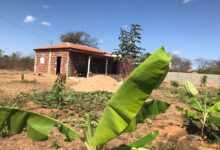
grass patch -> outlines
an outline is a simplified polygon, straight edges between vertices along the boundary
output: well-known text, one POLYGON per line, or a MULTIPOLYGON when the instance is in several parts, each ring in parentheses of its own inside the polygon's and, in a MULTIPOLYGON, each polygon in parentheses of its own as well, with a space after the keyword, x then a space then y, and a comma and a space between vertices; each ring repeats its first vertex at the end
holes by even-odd
POLYGON ((23 79, 25 80, 15 80, 11 82, 18 83, 26 83, 37 84, 38 83, 37 80, 29 80, 23 79))
POLYGON ((14 107, 22 108, 27 101, 32 100, 40 106, 44 108, 55 109, 70 110, 74 110, 80 116, 84 116, 85 112, 98 111, 103 111, 113 94, 110 92, 101 91, 91 92, 78 92, 74 91, 66 92, 62 93, 63 100, 64 104, 65 105, 61 106, 57 103, 57 101, 51 92, 43 91, 45 92, 29 93, 22 93, 18 95, 9 103, 3 104, 14 107))

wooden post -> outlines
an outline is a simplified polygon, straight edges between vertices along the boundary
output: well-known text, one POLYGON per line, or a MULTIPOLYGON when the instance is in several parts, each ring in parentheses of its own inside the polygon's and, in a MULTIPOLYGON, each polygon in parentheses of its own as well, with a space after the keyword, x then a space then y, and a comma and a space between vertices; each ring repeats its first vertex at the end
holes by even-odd
POLYGON ((106 60, 105 71, 105 75, 107 75, 108 71, 108 59, 106 57, 106 60))
POLYGON ((90 69, 91 56, 88 56, 88 60, 87 73, 87 79, 89 77, 90 69))

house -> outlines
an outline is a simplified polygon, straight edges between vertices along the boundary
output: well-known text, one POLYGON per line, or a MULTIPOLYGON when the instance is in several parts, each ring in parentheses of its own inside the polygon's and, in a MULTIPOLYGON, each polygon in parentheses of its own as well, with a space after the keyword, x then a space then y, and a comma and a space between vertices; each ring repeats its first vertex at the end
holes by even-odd
POLYGON ((87 77, 91 76, 95 74, 118 75, 120 74, 120 68, 119 70, 120 65, 119 61, 115 59, 115 56, 113 56, 103 51, 96 48, 91 47, 82 45, 74 44, 66 42, 61 44, 43 47, 37 48, 34 49, 35 53, 35 59, 34 72, 37 74, 52 74, 50 75, 64 74, 67 76, 83 77, 87 77))

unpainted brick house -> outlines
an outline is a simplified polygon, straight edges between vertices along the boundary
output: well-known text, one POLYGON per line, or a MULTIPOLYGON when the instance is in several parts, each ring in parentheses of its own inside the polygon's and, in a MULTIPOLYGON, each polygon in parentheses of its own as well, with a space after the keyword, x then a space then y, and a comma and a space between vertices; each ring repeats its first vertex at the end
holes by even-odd
POLYGON ((66 42, 61 44, 50 46, 38 48, 35 48, 35 59, 34 72, 37 74, 50 74, 54 75, 59 74, 64 74, 67 76, 83 77, 87 77, 91 76, 95 74, 104 74, 113 76, 116 75, 116 76, 120 74, 120 65, 119 61, 115 59, 115 57, 101 50, 91 47, 80 45, 70 43, 66 42))

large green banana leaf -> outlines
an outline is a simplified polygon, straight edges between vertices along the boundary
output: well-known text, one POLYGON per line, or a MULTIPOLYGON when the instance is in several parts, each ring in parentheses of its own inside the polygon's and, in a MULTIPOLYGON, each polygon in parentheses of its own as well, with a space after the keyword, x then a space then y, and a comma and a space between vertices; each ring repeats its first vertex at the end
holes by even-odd
POLYGON ((155 138, 159 136, 159 131, 152 131, 151 133, 147 134, 147 135, 140 138, 130 144, 129 145, 129 146, 137 148, 142 147, 147 144, 151 143, 155 138))
POLYGON ((200 119, 198 114, 195 112, 195 113, 191 111, 190 111, 187 109, 177 106, 176 105, 176 110, 180 111, 180 113, 181 111, 183 115, 187 118, 191 118, 196 120, 200 119))
POLYGON ((92 142, 95 145, 100 145, 106 143, 110 140, 119 135, 127 128, 134 119, 140 110, 143 106, 145 101, 149 96, 154 88, 163 80, 169 68, 170 61, 170 57, 165 51, 163 47, 162 47, 153 54, 138 67, 133 71, 120 87, 116 93, 112 97, 101 118, 93 137, 92 142))
POLYGON ((161 113, 163 113, 169 108, 170 104, 167 103, 159 100, 155 100, 151 99, 146 101, 145 102, 141 110, 136 117, 137 123, 142 122, 147 118, 152 118, 161 113))
POLYGON ((204 111, 201 105, 198 100, 194 97, 192 97, 188 100, 190 101, 187 101, 187 105, 188 104, 192 107, 198 111, 202 112, 203 111, 204 111))
POLYGON ((197 99, 195 97, 196 94, 198 94, 198 92, 196 88, 190 81, 186 81, 184 86, 187 92, 188 93, 192 96, 190 97, 189 101, 186 102, 192 107, 198 111, 201 111, 202 113, 203 109, 201 105, 197 99))
POLYGON ((147 144, 151 143, 153 140, 159 136, 159 131, 153 131, 151 132, 146 135, 142 137, 127 145, 123 145, 125 144, 119 146, 119 147, 112 148, 112 150, 149 150, 145 148, 142 147, 145 146, 147 144))
POLYGON ((60 132, 64 134, 66 136, 65 140, 67 141, 71 141, 80 136, 74 131, 74 130, 62 123, 49 117, 45 116, 35 113, 24 110, 17 109, 13 108, 0 106, 0 132, 5 125, 6 125, 11 133, 13 133, 17 134, 22 132, 24 128, 27 128, 28 136, 32 139, 38 141, 46 140, 54 127, 56 126, 59 128, 60 132))
POLYGON ((220 112, 220 101, 219 101, 216 103, 211 107, 207 110, 207 112, 212 114, 213 113, 220 112))
POLYGON ((188 93, 192 95, 193 96, 197 95, 198 93, 197 89, 195 87, 190 81, 186 81, 184 86, 187 92, 188 93))
POLYGON ((215 112, 215 113, 208 117, 207 120, 210 124, 211 123, 217 127, 220 128, 220 112, 215 112))
POLYGON ((140 123, 145 122, 143 121, 147 118, 153 118, 157 115, 161 113, 163 113, 169 108, 170 104, 167 103, 159 100, 149 99, 148 99, 144 104, 142 108, 135 118, 134 119, 129 125, 126 129, 125 131, 128 132, 135 131, 137 127, 137 124, 140 123))
POLYGON ((206 111, 209 113, 209 116, 207 120, 209 121, 207 122, 214 124, 215 126, 220 128, 220 101, 219 101, 216 103, 206 111))

